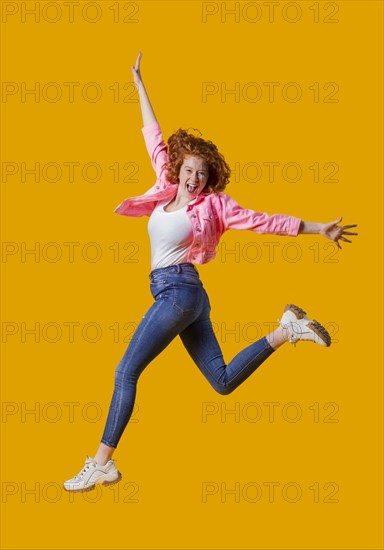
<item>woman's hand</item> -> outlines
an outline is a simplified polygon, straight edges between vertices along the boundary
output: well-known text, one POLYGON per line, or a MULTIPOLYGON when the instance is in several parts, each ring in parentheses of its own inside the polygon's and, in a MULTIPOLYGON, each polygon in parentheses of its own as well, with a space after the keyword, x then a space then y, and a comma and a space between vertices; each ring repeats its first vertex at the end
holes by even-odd
POLYGON ((136 62, 135 66, 131 66, 134 82, 137 88, 138 90, 141 84, 142 86, 142 81, 140 69, 140 63, 142 55, 142 52, 139 52, 136 62))
POLYGON ((138 91, 143 121, 143 125, 146 126, 151 124, 157 120, 155 115, 146 90, 141 77, 140 67, 140 63, 142 55, 142 52, 140 51, 137 58, 135 66, 131 66, 134 82, 138 91))
POLYGON ((342 249, 338 241, 341 240, 344 242, 351 243, 352 241, 344 237, 344 235, 358 235, 358 233, 346 231, 346 230, 357 226, 357 224, 346 225, 342 226, 336 225, 341 222, 342 218, 341 216, 339 219, 329 223, 323 224, 319 232, 323 236, 335 242, 339 249, 342 249))

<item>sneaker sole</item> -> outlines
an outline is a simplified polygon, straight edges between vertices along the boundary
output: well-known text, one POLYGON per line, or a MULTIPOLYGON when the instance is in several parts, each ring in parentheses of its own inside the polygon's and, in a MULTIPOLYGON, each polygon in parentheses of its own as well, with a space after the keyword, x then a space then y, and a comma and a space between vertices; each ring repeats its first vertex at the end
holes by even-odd
POLYGON ((328 348, 331 344, 331 337, 327 330, 318 322, 318 321, 314 320, 309 323, 308 323, 307 327, 317 334, 317 335, 326 345, 328 348))
POLYGON ((289 311, 290 311, 295 314, 296 318, 298 319, 302 319, 306 316, 306 312, 304 310, 293 304, 287 304, 284 309, 284 312, 289 311))
POLYGON ((69 489, 64 486, 63 486, 66 491, 74 493, 83 492, 87 492, 91 491, 95 489, 96 485, 100 485, 109 486, 113 485, 121 481, 122 477, 122 476, 119 472, 119 476, 116 480, 110 481, 104 481, 101 483, 96 483, 87 487, 79 489, 69 489))
POLYGON ((122 477, 122 476, 120 473, 119 476, 116 480, 110 481, 105 481, 101 484, 105 486, 110 486, 115 484, 121 481, 122 477))

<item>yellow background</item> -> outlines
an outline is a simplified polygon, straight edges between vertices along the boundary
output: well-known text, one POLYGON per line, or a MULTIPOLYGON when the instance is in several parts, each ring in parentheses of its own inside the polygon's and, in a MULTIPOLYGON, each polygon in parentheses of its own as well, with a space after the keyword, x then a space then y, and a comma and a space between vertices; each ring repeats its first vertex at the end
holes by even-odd
POLYGON ((137 2, 136 22, 122 22, 130 7, 120 1, 120 21, 113 23, 112 1, 97 2, 103 17, 91 24, 78 14, 70 24, 65 9, 59 22, 21 20, 20 12, 2 22, 2 81, 28 84, 58 82, 64 97, 55 103, 15 93, 2 103, 2 162, 28 163, 98 162, 103 176, 93 184, 78 176, 71 183, 65 175, 57 182, 21 180, 19 173, 2 182, 2 241, 16 246, 55 243, 64 255, 58 262, 21 257, 19 252, 3 258, 2 323, 8 330, 12 322, 18 331, 2 343, 3 408, 2 431, 3 548, 12 549, 382 549, 382 406, 381 326, 382 116, 382 2, 338 1, 337 23, 325 23, 325 2, 319 2, 320 22, 313 22, 312 2, 299 2, 303 16, 294 24, 283 19, 284 2, 279 3, 272 23, 261 1, 261 21, 252 24, 241 14, 238 22, 229 15, 220 20, 220 3, 212 3, 219 11, 203 24, 201 2, 137 2), (273 182, 233 178, 226 191, 244 207, 294 215, 308 221, 330 221, 344 215, 343 223, 359 223, 359 236, 330 259, 326 241, 317 235, 301 235, 297 239, 234 231, 224 234, 215 260, 198 268, 212 305, 212 316, 227 363, 252 340, 252 325, 267 333, 265 322, 276 322, 288 302, 296 303, 334 332, 330 349, 308 343, 282 347, 230 396, 215 394, 177 338, 144 372, 138 384, 137 408, 114 456, 124 479, 118 486, 83 495, 67 495, 59 486, 81 469, 86 455, 95 455, 112 395, 114 370, 126 348, 131 329, 125 323, 137 324, 153 301, 149 291, 150 251, 145 220, 115 215, 112 210, 126 197, 140 194, 154 184, 154 174, 144 146, 139 102, 122 101, 132 88, 131 68, 142 50, 142 75, 165 139, 179 127, 195 127, 216 144, 232 167, 250 162, 297 162, 304 170, 300 182, 284 182, 279 169, 273 182), (259 103, 217 95, 201 100, 205 81, 232 88, 257 81, 264 89, 259 103), (22 325, 56 323, 64 330, 56 343, 44 332, 39 342, 21 336, 22 325), (78 329, 71 343, 63 323, 97 323, 103 334, 95 344, 85 340, 78 329), (310 164, 333 162, 339 166, 338 182, 314 181, 310 164), (136 162, 139 181, 113 181, 110 165, 136 162), (135 242, 134 261, 113 261, 111 245, 135 242), (293 104, 282 99, 281 87, 291 80, 302 85, 303 99, 293 104), (79 91, 88 82, 98 82, 103 92, 101 100, 93 103, 83 100, 79 91), (300 244, 302 256, 296 263, 283 259, 282 248, 288 241, 300 244), (103 258, 93 263, 80 256, 83 245, 98 242, 103 258), (300 420, 290 423, 283 415, 283 406, 294 401, 303 413, 300 420), (282 497, 282 487, 295 482, 303 492, 295 504, 282 497), (249 244, 257 242, 263 254, 257 263, 240 256, 249 244), (324 83, 338 83, 337 103, 324 103, 324 83), (202 421, 202 409, 208 405, 218 412, 237 408, 239 416, 214 414, 202 421), (279 81, 275 102, 269 102, 262 82, 279 81), (73 104, 68 101, 63 82, 79 81, 73 104), (89 403, 96 403, 102 413, 97 422, 90 421, 89 403), (73 263, 69 261, 64 242, 78 242, 73 263), (218 490, 203 503, 202 492, 205 482, 218 490), (40 417, 22 415, 22 407, 40 407, 40 417), (309 87, 320 82, 321 100, 315 103, 309 87), (115 103, 109 87, 118 82, 122 94, 115 103), (268 418, 268 402, 277 402, 274 422, 268 418), (271 503, 266 483, 279 483, 271 503), (224 247, 240 250, 239 257, 222 255, 224 247), (263 413, 258 422, 250 420, 257 403, 263 413), (321 500, 315 503, 312 485, 319 483, 321 500), (337 405, 336 423, 323 420, 337 405), (69 416, 67 402, 76 403, 73 423, 69 416), (324 502, 337 484, 336 502, 324 502), (320 419, 314 422, 313 403, 319 403, 320 419), (253 488, 257 484, 264 490, 256 503, 253 488), (275 246, 276 258, 269 262, 268 246, 275 246), (224 491, 239 487, 238 499, 224 491), (111 326, 121 327, 115 342, 111 326), (319 261, 314 261, 314 247, 319 246, 319 261), (52 422, 56 409, 62 416, 52 422), (35 487, 35 496, 24 492, 35 487))

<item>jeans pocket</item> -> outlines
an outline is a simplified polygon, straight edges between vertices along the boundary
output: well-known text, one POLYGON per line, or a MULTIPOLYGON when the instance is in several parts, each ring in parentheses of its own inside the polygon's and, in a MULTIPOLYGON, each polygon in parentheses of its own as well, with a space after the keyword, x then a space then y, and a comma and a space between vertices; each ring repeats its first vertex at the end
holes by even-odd
POLYGON ((191 313, 197 311, 200 304, 201 289, 200 285, 192 284, 182 282, 184 283, 178 283, 173 285, 174 288, 173 293, 173 305, 175 309, 182 313, 191 313))
POLYGON ((150 291, 154 299, 167 289, 169 289, 170 285, 168 284, 166 279, 158 279, 160 280, 152 281, 150 283, 150 291))

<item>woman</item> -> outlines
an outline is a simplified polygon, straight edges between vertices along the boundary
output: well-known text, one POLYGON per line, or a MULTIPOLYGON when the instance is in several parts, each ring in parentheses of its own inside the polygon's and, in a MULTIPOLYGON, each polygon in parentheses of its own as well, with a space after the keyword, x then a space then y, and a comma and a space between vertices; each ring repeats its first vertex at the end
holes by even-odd
POLYGON ((169 154, 143 84, 140 72, 141 51, 131 71, 139 94, 144 127, 142 129, 149 155, 157 177, 155 185, 140 196, 128 198, 115 209, 118 214, 130 216, 149 216, 148 228, 151 246, 150 290, 155 301, 141 320, 123 357, 116 369, 114 391, 101 443, 94 458, 87 456, 85 465, 78 475, 64 483, 65 489, 76 492, 92 490, 96 484, 110 485, 119 482, 122 476, 116 468, 112 455, 133 412, 138 378, 148 364, 178 335, 194 361, 215 390, 223 395, 229 394, 248 378, 276 349, 286 342, 311 341, 327 347, 331 342, 330 335, 319 322, 307 318, 305 311, 291 303, 286 306, 277 329, 239 352, 226 366, 210 320, 210 302, 194 264, 206 263, 215 257, 215 250, 221 236, 228 228, 248 229, 261 233, 296 236, 300 233, 317 233, 335 242, 340 247, 339 240, 351 243, 344 235, 357 235, 346 230, 357 225, 337 226, 341 219, 326 224, 308 222, 286 215, 269 215, 242 208, 223 191, 229 180, 231 170, 214 144, 180 129, 168 139, 169 154))

